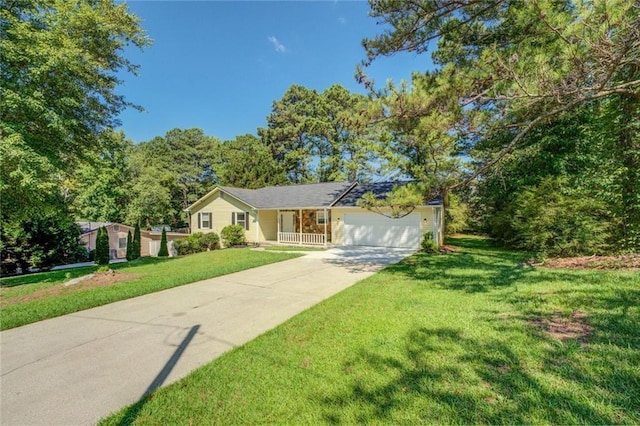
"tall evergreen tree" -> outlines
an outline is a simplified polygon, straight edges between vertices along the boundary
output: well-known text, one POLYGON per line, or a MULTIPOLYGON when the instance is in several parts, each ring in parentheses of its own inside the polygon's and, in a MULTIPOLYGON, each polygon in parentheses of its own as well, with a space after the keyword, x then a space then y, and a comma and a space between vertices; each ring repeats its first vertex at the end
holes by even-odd
POLYGON ((157 256, 160 257, 167 257, 169 256, 167 240, 166 231, 166 229, 163 225, 162 231, 160 247, 157 256))
POLYGON ((139 224, 136 223, 134 230, 133 244, 134 248, 132 255, 134 260, 140 258, 141 256, 141 235, 140 228, 139 224))
POLYGON ((95 261, 99 265, 108 265, 110 260, 109 245, 109 239, 108 232, 105 227, 99 227, 96 238, 95 261))
POLYGON ((131 231, 128 231, 127 239, 126 258, 129 261, 133 260, 134 245, 132 236, 131 231))

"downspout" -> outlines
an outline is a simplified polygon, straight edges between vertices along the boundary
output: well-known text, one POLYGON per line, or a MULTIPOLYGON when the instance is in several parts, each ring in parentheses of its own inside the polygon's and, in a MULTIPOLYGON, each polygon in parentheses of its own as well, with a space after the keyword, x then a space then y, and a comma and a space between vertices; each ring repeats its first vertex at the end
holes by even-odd
POLYGON ((260 242, 259 231, 259 225, 260 227, 259 220, 259 211, 255 210, 254 209, 256 221, 256 244, 260 245, 259 244, 260 242))
POLYGON ((327 227, 328 215, 326 207, 324 209, 324 248, 327 248, 327 227))

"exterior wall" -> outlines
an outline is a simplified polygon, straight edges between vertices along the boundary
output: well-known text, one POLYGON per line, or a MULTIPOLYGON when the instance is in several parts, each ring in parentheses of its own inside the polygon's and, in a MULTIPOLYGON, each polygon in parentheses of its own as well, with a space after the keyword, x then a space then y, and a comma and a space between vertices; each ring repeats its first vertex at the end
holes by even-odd
MULTIPOLYGON (((344 236, 344 213, 366 213, 377 214, 362 208, 355 207, 353 208, 333 208, 331 215, 332 242, 336 245, 342 245, 344 236)), ((434 228, 435 209, 441 209, 441 207, 427 206, 416 207, 414 211, 420 213, 421 217, 421 233, 431 232, 435 241, 439 241, 437 242, 442 245, 442 229, 435 229, 434 228)), ((442 224, 440 222, 440 228, 442 224)))
MULTIPOLYGON (((129 231, 134 235, 134 228, 126 225, 110 225, 106 227, 109 235, 110 259, 122 259, 126 258, 126 247, 122 249, 119 248, 119 238, 126 238, 129 231)), ((141 257, 156 256, 160 246, 161 232, 141 231, 141 257)), ((97 235, 97 229, 88 233, 81 235, 80 240, 88 250, 95 250, 95 242, 97 235)), ((185 238, 190 235, 172 232, 167 232, 167 238, 170 254, 171 256, 172 241, 178 239, 185 238)))
POLYGON ((213 194, 195 210, 191 211, 190 226, 191 233, 201 232, 204 233, 214 232, 219 234, 224 227, 232 224, 232 212, 249 212, 249 229, 245 231, 245 237, 248 242, 255 242, 256 238, 257 214, 251 207, 244 203, 225 193, 218 191, 213 194), (200 228, 198 221, 198 213, 208 212, 212 214, 212 219, 211 228, 200 228))
MULTIPOLYGON (((118 224, 112 224, 105 227, 108 233, 109 239, 110 259, 121 259, 126 257, 126 244, 124 248, 119 248, 119 238, 127 238, 128 232, 129 230, 133 235, 134 228, 126 225, 118 224)), ((81 235, 80 239, 81 241, 89 251, 95 250, 96 244, 97 230, 92 231, 81 235)), ((144 238, 142 238, 142 247, 145 247, 144 238)))
POLYGON ((276 210, 260 210, 259 213, 260 237, 260 241, 276 241, 278 228, 277 223, 278 218, 276 210))
MULTIPOLYGON (((127 248, 126 244, 122 250, 119 245, 119 238, 127 238, 127 234, 130 230, 133 235, 133 228, 127 225, 115 224, 106 226, 109 237, 109 259, 124 259, 127 255, 127 248)), ((97 229, 81 235, 80 240, 89 251, 96 249, 96 238, 99 234, 97 229)))
MULTIPOLYGON (((157 232, 143 231, 142 236, 142 246, 141 251, 146 252, 145 256, 151 256, 156 257, 160 248, 162 232, 157 232)), ((167 232, 167 245, 170 257, 176 256, 177 254, 173 247, 173 243, 175 240, 187 238, 189 234, 178 233, 174 232, 167 232)))

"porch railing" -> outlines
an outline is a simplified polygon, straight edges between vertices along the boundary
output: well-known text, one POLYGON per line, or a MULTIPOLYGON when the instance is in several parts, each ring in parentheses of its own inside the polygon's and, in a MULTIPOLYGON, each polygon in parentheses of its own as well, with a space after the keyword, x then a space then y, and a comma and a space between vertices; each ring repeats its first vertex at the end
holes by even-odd
POLYGON ((278 242, 282 244, 288 244, 311 245, 325 245, 325 239, 323 234, 296 233, 294 232, 280 232, 278 235, 278 242))

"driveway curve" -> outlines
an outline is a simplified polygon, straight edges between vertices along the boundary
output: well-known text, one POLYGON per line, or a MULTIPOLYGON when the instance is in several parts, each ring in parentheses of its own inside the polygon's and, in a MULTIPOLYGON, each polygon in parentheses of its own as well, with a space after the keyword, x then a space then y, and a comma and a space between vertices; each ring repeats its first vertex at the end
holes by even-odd
POLYGON ((312 252, 302 257, 198 282, 0 332, 0 425, 69 425, 94 424, 101 418, 140 399, 147 393, 177 380, 236 346, 243 344, 312 306, 376 272, 385 266, 399 261, 414 252, 407 249, 388 249, 368 247, 341 247, 319 252, 312 252))

